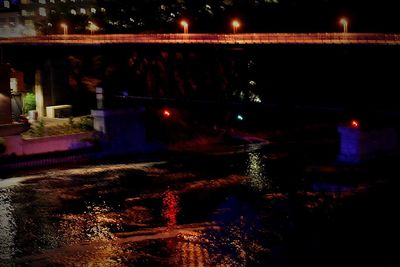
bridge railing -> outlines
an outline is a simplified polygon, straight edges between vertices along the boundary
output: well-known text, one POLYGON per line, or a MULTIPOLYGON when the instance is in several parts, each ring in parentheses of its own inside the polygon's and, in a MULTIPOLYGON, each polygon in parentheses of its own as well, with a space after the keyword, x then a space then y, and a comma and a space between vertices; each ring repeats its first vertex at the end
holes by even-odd
POLYGON ((193 33, 187 34, 182 33, 174 34, 160 34, 104 34, 86 35, 82 34, 58 35, 51 35, 31 37, 5 38, 0 38, 0 44, 30 44, 49 45, 53 44, 78 45, 93 45, 129 43, 134 44, 219 44, 223 45, 236 44, 240 45, 253 44, 257 45, 261 44, 380 44, 384 45, 389 44, 396 45, 400 45, 400 35, 396 34, 366 33, 256 33, 224 34, 193 33))

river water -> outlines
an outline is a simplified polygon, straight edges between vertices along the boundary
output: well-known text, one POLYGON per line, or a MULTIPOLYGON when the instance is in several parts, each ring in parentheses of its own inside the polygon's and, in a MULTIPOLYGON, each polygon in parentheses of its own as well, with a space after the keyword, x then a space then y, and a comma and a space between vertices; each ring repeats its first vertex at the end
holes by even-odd
POLYGON ((0 180, 0 266, 350 266, 399 266, 398 254, 392 242, 397 243, 399 236, 395 190, 389 176, 394 172, 339 171, 331 165, 319 167, 317 173, 308 165, 287 153, 272 153, 268 148, 215 155, 169 156, 162 161, 142 162, 106 163, 37 171, 0 180))

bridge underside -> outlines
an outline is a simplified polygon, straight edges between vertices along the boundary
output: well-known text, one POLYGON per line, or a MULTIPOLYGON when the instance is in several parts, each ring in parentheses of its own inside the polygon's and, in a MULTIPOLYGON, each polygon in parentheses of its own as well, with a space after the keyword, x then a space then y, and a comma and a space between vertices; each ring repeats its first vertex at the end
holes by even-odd
MULTIPOLYGON (((348 109, 397 108, 398 68, 396 64, 400 59, 400 47, 396 45, 338 45, 317 45, 311 44, 285 45, 276 44, 264 45, 196 45, 173 43, 169 45, 149 45, 138 42, 134 43, 111 43, 104 45, 69 45, 53 43, 49 45, 26 44, 3 46, 4 60, 13 67, 24 72, 27 91, 34 90, 39 80, 43 90, 44 106, 73 104, 75 114, 87 113, 96 106, 95 87, 104 87, 108 101, 113 96, 127 96, 162 99, 180 99, 200 101, 247 103, 253 103, 257 105, 278 105, 286 107, 300 106, 343 107, 348 109)), ((56 36, 60 41, 64 36, 56 36)), ((96 38, 105 38, 92 36, 85 37, 96 38)), ((389 35, 393 39, 397 35, 389 35)), ((45 39, 51 37, 36 37, 45 39)))

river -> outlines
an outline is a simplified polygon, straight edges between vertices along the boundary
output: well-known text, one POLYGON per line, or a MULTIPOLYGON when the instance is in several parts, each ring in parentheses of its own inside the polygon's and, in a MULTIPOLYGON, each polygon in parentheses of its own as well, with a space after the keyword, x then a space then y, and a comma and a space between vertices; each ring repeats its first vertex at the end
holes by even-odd
POLYGON ((399 239, 396 199, 396 190, 391 179, 393 172, 364 172, 359 170, 341 171, 330 162, 326 167, 319 166, 317 172, 311 171, 310 164, 288 153, 273 152, 268 147, 237 153, 181 157, 174 155, 152 162, 114 162, 54 169, 37 170, 0 179, 0 266, 350 266, 399 266, 399 258, 394 245, 399 239))

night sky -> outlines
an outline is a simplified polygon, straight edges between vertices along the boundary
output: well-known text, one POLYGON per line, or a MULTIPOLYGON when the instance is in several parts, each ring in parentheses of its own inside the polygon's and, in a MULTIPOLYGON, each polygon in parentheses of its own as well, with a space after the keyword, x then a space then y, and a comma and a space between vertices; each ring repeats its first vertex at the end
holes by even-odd
MULTIPOLYGON (((71 32, 84 33, 86 24, 90 20, 96 22, 101 28, 103 33, 139 33, 156 32, 165 33, 182 31, 178 21, 184 18, 190 22, 190 32, 216 32, 220 33, 231 32, 231 20, 237 18, 241 20, 240 32, 334 32, 341 31, 340 18, 345 17, 349 19, 349 32, 384 32, 391 33, 400 31, 400 18, 398 14, 396 1, 388 0, 300 0, 169 0, 142 0, 138 1, 120 0, 97 0, 97 13, 84 15, 80 14, 74 15, 70 14, 71 8, 77 8, 82 2, 56 2, 55 12, 49 13, 46 19, 52 25, 59 25, 60 22, 65 21, 69 23, 71 32)), ((47 34, 60 33, 59 27, 48 27, 48 23, 36 22, 38 27, 45 27, 41 31, 47 34)))

